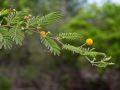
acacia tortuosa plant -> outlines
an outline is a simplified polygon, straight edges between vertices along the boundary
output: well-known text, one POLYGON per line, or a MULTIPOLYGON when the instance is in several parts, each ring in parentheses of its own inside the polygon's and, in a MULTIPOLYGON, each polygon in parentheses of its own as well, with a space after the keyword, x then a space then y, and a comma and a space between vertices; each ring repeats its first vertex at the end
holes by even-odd
POLYGON ((92 48, 93 49, 87 48, 83 47, 86 45, 88 45, 89 46, 93 44, 93 40, 90 38, 87 39, 85 43, 80 46, 74 46, 69 44, 65 44, 61 41, 65 39, 67 40, 71 40, 80 39, 81 37, 81 35, 77 33, 59 33, 58 35, 54 36, 49 31, 47 32, 44 31, 43 28, 48 25, 60 19, 62 15, 56 12, 51 13, 45 16, 39 17, 41 16, 34 16, 30 15, 27 11, 17 11, 14 9, 5 9, 0 11, 0 48, 6 48, 4 49, 11 48, 13 44, 16 44, 21 45, 23 40, 24 40, 25 36, 26 33, 27 35, 29 31, 30 32, 34 33, 34 32, 39 34, 41 42, 49 49, 49 51, 55 55, 60 55, 60 50, 63 49, 71 51, 78 54, 82 55, 93 65, 100 67, 105 67, 108 65, 112 65, 113 63, 109 61, 111 57, 107 57, 105 53, 97 52, 92 48), (101 60, 98 60, 99 59, 101 60))

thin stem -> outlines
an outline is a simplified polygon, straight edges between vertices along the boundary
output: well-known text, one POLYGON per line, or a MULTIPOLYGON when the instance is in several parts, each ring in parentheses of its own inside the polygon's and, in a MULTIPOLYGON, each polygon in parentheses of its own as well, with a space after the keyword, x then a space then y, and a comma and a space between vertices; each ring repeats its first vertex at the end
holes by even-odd
POLYGON ((84 44, 79 47, 81 48, 87 44, 85 42, 84 44))
MULTIPOLYGON (((35 28, 25 28, 22 30, 30 30, 37 33, 39 32, 35 30, 37 29, 35 28)), ((14 26, 5 25, 1 25, 0 27, 3 27, 1 28, 5 27, 9 28, 13 28, 14 26)))

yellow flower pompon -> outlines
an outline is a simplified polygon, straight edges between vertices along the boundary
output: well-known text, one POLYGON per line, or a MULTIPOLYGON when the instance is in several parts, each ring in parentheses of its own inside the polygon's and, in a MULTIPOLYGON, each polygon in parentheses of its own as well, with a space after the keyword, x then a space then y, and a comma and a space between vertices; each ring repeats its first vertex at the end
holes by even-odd
POLYGON ((87 39, 86 40, 86 45, 90 46, 93 45, 93 39, 89 38, 87 39))
POLYGON ((46 32, 44 31, 40 31, 39 34, 41 38, 47 37, 46 36, 46 32))

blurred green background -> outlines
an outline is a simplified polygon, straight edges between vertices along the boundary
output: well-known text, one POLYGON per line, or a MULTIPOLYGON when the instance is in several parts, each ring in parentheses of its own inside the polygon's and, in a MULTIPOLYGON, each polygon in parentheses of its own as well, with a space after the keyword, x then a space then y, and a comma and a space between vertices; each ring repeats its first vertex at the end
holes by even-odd
POLYGON ((56 34, 60 32, 74 32, 81 33, 84 37, 80 42, 76 41, 70 43, 77 45, 84 43, 86 38, 91 37, 94 41, 94 45, 91 47, 95 47, 97 51, 106 52, 109 56, 113 56, 111 60, 116 64, 105 69, 103 68, 98 68, 94 67, 82 57, 76 54, 66 51, 62 51, 62 54, 59 56, 54 56, 48 52, 48 50, 41 45, 39 38, 35 35, 30 37, 26 37, 23 43, 23 46, 15 46, 9 50, 3 50, 5 49, 0 50, 0 90, 120 90, 120 4, 119 0, 105 0, 71 0, 0 0, 0 10, 6 8, 14 8, 18 10, 30 9, 34 15, 43 15, 47 14, 51 12, 58 11, 63 14, 63 18, 59 22, 47 27, 46 29, 56 34))

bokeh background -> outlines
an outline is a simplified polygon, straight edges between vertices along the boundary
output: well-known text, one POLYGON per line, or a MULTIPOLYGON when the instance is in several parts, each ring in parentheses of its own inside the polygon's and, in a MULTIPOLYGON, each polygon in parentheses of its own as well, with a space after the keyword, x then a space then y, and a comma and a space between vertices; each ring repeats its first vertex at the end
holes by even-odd
POLYGON ((14 8, 18 10, 30 9, 33 15, 43 15, 47 14, 51 12, 58 11, 63 15, 63 18, 58 22, 52 25, 47 27, 46 30, 56 34, 60 32, 75 32, 80 33, 85 37, 79 41, 69 42, 79 46, 80 43, 84 43, 86 38, 90 37, 94 39, 94 45, 91 47, 95 47, 97 51, 104 52, 108 54, 108 55, 112 57, 111 61, 115 62, 115 65, 105 68, 98 68, 91 66, 91 64, 79 55, 66 51, 62 51, 62 54, 59 56, 54 56, 48 52, 48 50, 41 44, 39 39, 36 34, 25 39, 22 46, 13 46, 13 48, 9 50, 3 50, 5 49, 0 50, 0 90, 120 90, 120 0, 0 0, 0 9, 9 8, 14 8))

